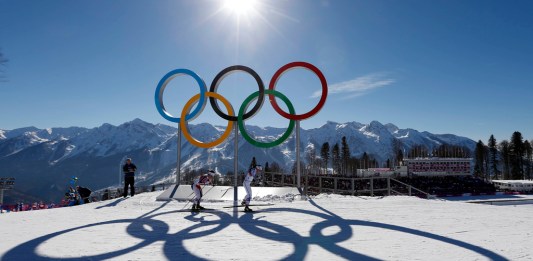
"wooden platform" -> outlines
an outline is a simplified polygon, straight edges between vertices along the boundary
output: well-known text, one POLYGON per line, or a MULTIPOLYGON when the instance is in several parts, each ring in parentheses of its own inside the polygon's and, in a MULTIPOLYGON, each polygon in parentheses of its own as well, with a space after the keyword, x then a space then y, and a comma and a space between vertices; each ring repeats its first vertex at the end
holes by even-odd
MULTIPOLYGON (((203 200, 212 201, 234 201, 234 187, 228 186, 205 186, 203 189, 203 200)), ((158 201, 178 200, 189 200, 193 198, 194 194, 190 185, 185 184, 177 186, 175 185, 171 186, 160 195, 157 198, 158 201)), ((252 187, 252 191, 253 197, 258 197, 277 196, 281 197, 288 194, 297 195, 301 194, 297 188, 291 187, 252 187)), ((242 200, 246 194, 244 187, 239 186, 237 191, 238 193, 238 200, 242 200)))

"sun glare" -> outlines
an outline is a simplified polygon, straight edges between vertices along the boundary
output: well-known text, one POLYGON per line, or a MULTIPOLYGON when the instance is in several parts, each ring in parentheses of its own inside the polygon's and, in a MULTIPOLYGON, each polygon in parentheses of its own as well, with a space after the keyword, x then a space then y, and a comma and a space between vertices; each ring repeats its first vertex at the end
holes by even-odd
POLYGON ((224 6, 226 9, 235 14, 239 16, 244 15, 248 15, 252 10, 253 12, 256 2, 255 0, 226 0, 224 6))

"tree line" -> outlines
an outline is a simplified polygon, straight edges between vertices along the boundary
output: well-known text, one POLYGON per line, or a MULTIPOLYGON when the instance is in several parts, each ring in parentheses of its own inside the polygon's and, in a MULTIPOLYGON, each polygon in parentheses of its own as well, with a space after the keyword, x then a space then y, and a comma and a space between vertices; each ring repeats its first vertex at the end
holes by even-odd
MULTIPOLYGON (((430 149, 423 145, 414 145, 406 152, 401 140, 395 139, 392 145, 392 157, 383 162, 379 162, 374 156, 365 152, 359 157, 351 155, 347 139, 344 135, 339 142, 332 145, 328 142, 324 142, 320 147, 318 153, 315 147, 308 148, 305 153, 305 159, 300 162, 301 173, 317 174, 352 175, 356 173, 357 169, 380 168, 393 168, 400 165, 404 158, 425 158, 429 157, 452 158, 474 158, 474 176, 488 180, 493 179, 531 179, 533 168, 533 153, 531 145, 533 141, 524 140, 521 133, 517 131, 512 134, 510 141, 504 140, 498 143, 492 134, 486 146, 480 139, 477 143, 473 154, 469 147, 446 144, 430 149)), ((265 162, 264 171, 272 173, 296 173, 297 166, 295 162, 289 172, 276 162, 265 162)), ((185 174, 184 180, 189 180, 203 171, 188 170, 185 174)), ((233 175, 233 172, 228 172, 227 175, 233 175)))
POLYGON ((475 153, 474 175, 481 178, 488 179, 531 179, 533 158, 532 141, 525 140, 520 132, 515 131, 512 135, 510 140, 503 140, 498 143, 493 134, 491 135, 486 146, 480 139, 476 144, 475 153))

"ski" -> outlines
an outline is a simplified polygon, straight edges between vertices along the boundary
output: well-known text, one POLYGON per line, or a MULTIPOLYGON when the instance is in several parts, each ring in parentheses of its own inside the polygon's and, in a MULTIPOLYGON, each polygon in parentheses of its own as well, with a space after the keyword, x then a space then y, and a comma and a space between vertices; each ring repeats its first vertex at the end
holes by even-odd
MULTIPOLYGON (((253 204, 247 205, 251 207, 254 206, 271 206, 275 204, 269 203, 267 204, 253 204)), ((245 205, 235 205, 231 206, 225 206, 222 208, 234 208, 245 207, 245 205)))
POLYGON ((176 210, 179 212, 203 212, 216 211, 216 209, 210 208, 207 208, 203 209, 186 209, 176 210))
POLYGON ((209 211, 213 211, 217 209, 209 208, 204 208, 202 209, 190 209, 191 212, 196 212, 209 211))

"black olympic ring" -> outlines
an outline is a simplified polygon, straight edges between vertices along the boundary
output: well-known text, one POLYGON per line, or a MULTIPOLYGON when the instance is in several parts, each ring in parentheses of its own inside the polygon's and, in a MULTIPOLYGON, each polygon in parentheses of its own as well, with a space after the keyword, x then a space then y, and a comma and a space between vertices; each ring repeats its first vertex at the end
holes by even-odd
MULTIPOLYGON (((264 95, 265 89, 264 84, 262 80, 258 74, 252 69, 248 67, 240 65, 234 65, 226 68, 217 74, 214 79, 210 87, 210 92, 216 93, 219 85, 222 80, 227 76, 232 73, 236 71, 242 71, 247 73, 251 75, 256 81, 258 85, 259 89, 259 96, 255 105, 251 110, 244 114, 243 121, 251 117, 256 114, 259 109, 261 108, 264 101, 264 95)), ((219 106, 214 97, 210 97, 210 103, 213 109, 218 115, 226 120, 231 121, 238 121, 238 117, 228 115, 221 111, 219 106)))

